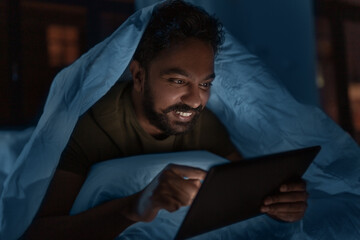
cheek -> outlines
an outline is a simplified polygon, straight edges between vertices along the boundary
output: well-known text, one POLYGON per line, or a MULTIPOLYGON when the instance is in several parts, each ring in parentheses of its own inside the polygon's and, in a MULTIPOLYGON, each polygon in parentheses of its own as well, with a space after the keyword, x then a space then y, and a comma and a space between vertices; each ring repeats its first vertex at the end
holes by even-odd
POLYGON ((154 104, 156 109, 161 109, 163 110, 168 107, 175 104, 179 103, 181 98, 181 93, 175 89, 171 88, 161 88, 157 89, 154 89, 153 94, 154 104))

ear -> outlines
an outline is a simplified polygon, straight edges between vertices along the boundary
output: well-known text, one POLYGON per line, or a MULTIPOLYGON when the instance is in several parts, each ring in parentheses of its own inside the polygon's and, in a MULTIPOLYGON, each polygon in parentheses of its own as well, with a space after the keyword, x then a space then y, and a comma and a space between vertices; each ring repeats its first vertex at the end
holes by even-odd
POLYGON ((145 77, 145 73, 146 74, 144 69, 137 60, 132 60, 130 64, 130 71, 132 76, 133 82, 134 90, 138 92, 142 92, 144 88, 145 77))

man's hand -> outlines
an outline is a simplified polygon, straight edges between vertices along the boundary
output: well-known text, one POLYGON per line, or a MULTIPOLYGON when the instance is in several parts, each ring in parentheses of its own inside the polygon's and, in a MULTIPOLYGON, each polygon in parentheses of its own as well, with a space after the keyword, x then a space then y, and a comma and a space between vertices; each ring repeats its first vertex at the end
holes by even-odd
POLYGON ((152 221, 156 216, 160 209, 165 209, 171 212, 178 210, 180 207, 190 205, 197 193, 201 185, 200 181, 204 179, 206 175, 206 171, 198 168, 170 164, 161 171, 152 181, 148 186, 136 195, 135 205, 132 210, 134 212, 128 217, 135 221, 152 221))
POLYGON ((264 201, 264 204, 261 208, 261 212, 266 213, 270 216, 276 219, 288 222, 294 222, 300 220, 304 216, 307 206, 307 202, 308 194, 306 191, 306 184, 303 180, 298 182, 293 182, 284 184, 279 188, 279 193, 266 197, 264 201))

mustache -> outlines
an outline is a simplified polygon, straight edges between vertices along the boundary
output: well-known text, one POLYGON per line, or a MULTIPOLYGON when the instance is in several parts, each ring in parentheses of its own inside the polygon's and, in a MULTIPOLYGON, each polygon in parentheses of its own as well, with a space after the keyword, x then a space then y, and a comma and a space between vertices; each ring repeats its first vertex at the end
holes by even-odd
POLYGON ((176 104, 169 107, 164 110, 163 111, 164 114, 168 113, 172 111, 177 111, 186 112, 193 111, 199 113, 203 110, 203 106, 201 105, 200 104, 197 108, 193 108, 185 104, 176 104))

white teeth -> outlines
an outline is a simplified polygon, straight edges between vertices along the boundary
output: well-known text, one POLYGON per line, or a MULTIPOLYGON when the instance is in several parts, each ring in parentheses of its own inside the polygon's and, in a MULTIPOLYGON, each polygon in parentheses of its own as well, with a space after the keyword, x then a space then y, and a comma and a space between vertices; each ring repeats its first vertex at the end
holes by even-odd
POLYGON ((176 111, 176 114, 180 114, 179 115, 184 117, 188 117, 192 115, 192 113, 188 113, 184 112, 176 111))

